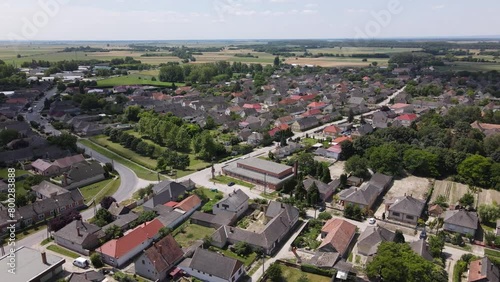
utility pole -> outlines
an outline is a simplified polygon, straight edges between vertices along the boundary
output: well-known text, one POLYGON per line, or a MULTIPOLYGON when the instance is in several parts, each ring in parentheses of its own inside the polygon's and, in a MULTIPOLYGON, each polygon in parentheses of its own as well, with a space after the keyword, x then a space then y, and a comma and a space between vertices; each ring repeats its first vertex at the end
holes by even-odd
POLYGON ((266 195, 267 181, 267 173, 265 173, 264 180, 264 195, 266 195))

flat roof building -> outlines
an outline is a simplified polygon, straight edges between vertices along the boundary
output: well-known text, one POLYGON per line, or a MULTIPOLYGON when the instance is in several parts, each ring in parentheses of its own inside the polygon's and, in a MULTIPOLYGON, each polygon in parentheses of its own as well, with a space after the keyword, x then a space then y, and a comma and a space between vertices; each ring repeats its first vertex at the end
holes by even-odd
POLYGON ((257 158, 251 158, 247 159, 241 160, 232 163, 222 168, 223 173, 229 176, 233 177, 252 183, 259 185, 266 186, 272 189, 277 189, 281 187, 284 182, 293 177, 294 173, 293 167, 257 158))
POLYGON ((63 270, 63 264, 65 263, 65 259, 61 257, 26 247, 20 247, 15 252, 15 274, 10 274, 9 271, 12 267, 8 265, 10 258, 8 254, 0 258, 0 272, 6 281, 13 282, 32 282, 57 281, 56 276, 60 274, 63 270))

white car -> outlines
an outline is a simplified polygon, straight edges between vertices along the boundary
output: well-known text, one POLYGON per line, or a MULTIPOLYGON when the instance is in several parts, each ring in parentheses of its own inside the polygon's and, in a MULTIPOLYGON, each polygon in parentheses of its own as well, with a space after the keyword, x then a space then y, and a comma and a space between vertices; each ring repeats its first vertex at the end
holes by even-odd
POLYGON ((375 218, 369 218, 368 221, 368 223, 372 225, 375 224, 376 221, 375 218))

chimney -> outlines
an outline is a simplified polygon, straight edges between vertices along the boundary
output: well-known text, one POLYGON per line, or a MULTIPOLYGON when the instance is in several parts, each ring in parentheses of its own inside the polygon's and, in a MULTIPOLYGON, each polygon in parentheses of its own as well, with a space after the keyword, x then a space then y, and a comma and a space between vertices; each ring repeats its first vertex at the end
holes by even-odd
POLYGON ((67 177, 67 173, 64 173, 63 176, 63 183, 62 181, 63 186, 67 186, 68 184, 67 177))
POLYGON ((77 233, 77 234, 80 238, 82 236, 80 232, 80 227, 76 227, 77 233))
POLYGON ((294 165, 294 176, 297 177, 298 173, 298 167, 299 169, 298 165, 298 161, 296 161, 294 165))
POLYGON ((41 256, 42 262, 43 264, 48 265, 46 254, 46 252, 41 252, 41 256))

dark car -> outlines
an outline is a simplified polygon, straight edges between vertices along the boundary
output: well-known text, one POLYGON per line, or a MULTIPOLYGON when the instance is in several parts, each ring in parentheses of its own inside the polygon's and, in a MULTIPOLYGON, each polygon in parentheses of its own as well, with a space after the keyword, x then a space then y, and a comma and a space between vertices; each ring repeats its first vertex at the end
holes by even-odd
POLYGON ((230 186, 234 186, 236 184, 234 182, 230 182, 226 185, 230 186))

